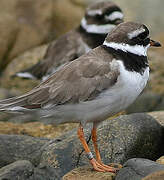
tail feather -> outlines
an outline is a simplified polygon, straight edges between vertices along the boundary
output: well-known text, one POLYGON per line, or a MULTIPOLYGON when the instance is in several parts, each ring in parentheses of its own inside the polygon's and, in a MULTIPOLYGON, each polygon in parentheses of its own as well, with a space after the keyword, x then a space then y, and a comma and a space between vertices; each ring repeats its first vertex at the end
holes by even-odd
POLYGON ((6 100, 0 101, 0 111, 9 111, 7 110, 11 111, 9 110, 14 110, 23 108, 26 104, 26 97, 15 97, 13 98, 8 99, 6 100))
POLYGON ((28 100, 30 96, 35 94, 38 91, 32 91, 28 93, 21 96, 13 97, 14 98, 5 99, 0 101, 0 111, 13 111, 29 109, 39 108, 41 106, 37 104, 31 104, 31 106, 28 102, 28 100))

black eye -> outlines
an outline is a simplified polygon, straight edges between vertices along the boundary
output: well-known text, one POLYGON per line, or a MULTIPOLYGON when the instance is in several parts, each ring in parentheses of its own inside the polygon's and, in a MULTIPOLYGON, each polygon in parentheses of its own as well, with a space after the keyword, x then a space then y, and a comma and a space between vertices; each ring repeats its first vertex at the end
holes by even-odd
POLYGON ((148 37, 148 33, 146 32, 144 32, 139 35, 137 37, 142 40, 146 39, 148 37))
POLYGON ((97 15, 96 14, 95 19, 100 20, 101 20, 105 17, 102 15, 97 15))

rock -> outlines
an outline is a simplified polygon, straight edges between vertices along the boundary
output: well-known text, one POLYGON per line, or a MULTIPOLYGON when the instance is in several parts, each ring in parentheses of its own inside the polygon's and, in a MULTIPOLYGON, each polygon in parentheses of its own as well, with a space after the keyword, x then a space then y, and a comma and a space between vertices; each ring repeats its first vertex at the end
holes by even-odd
POLYGON ((14 162, 18 160, 23 160, 21 159, 28 160, 35 165, 39 164, 41 152, 41 147, 47 142, 49 142, 49 140, 44 138, 35 138, 28 136, 10 135, 0 135, 0 167, 2 167, 14 162))
POLYGON ((164 110, 164 105, 163 107, 160 105, 161 103, 164 99, 161 95, 156 94, 152 92, 147 91, 145 92, 139 96, 135 102, 126 109, 126 111, 129 115, 130 113, 143 112, 150 112, 156 110, 164 110))
MULTIPOLYGON (((36 138, 28 136, 12 135, 0 135, 0 167, 3 167, 12 163, 19 160, 26 160, 31 162, 35 167, 35 177, 43 177, 47 176, 51 179, 59 180, 67 173, 73 169, 82 166, 89 164, 82 146, 77 136, 77 129, 73 129, 72 131, 65 133, 61 136, 54 139, 40 138, 36 138)), ((121 116, 117 118, 108 120, 101 124, 98 130, 98 141, 99 147, 101 154, 102 159, 105 164, 114 163, 123 163, 129 159, 135 157, 143 157, 155 160, 162 155, 164 149, 163 144, 163 128, 154 118, 149 115, 142 113, 137 113, 139 114, 125 115, 121 116)), ((93 147, 90 140, 90 125, 85 130, 85 135, 90 147, 93 153, 93 147)), ((64 128, 62 132, 65 132, 64 128)))
POLYGON ((80 167, 73 170, 65 175, 62 179, 63 180, 77 180, 75 179, 80 180, 114 180, 116 175, 113 173, 108 172, 104 173, 98 172, 94 173, 96 172, 92 170, 92 168, 86 166, 84 167, 80 167))
POLYGON ((164 111, 157 111, 155 112, 149 112, 148 114, 155 118, 163 127, 164 125, 164 111))
POLYGON ((162 164, 164 165, 164 156, 160 157, 160 158, 156 160, 157 163, 162 164))
POLYGON ((163 180, 164 178, 164 170, 162 171, 158 171, 151 174, 142 179, 143 180, 163 180))
MULTIPOLYGON (((130 158, 137 157, 145 157, 154 160, 161 156, 163 152, 164 147, 162 145, 161 147, 163 135, 163 127, 158 124, 153 117, 144 114, 132 114, 134 115, 122 116, 115 119, 104 122, 100 127, 98 131, 99 138, 98 140, 99 148, 101 153, 102 159, 105 164, 108 164, 112 162, 117 163, 123 163, 130 158)), ((83 149, 76 135, 76 131, 73 131, 67 134, 62 137, 57 138, 58 142, 54 143, 51 140, 51 144, 46 146, 46 150, 42 154, 40 164, 49 164, 49 166, 54 166, 56 175, 55 176, 57 179, 57 175, 63 176, 65 174, 76 167, 87 165, 88 161, 86 157, 83 149), (64 163, 68 161, 70 163, 64 163)), ((89 128, 85 133, 88 140, 90 131, 89 132, 89 128)), ((94 152, 89 139, 88 141, 92 152, 94 152)))
POLYGON ((24 160, 19 160, 4 167, 0 169, 0 179, 5 180, 54 180, 53 175, 53 169, 49 167, 39 167, 39 168, 34 166, 30 161, 24 160))
POLYGON ((0 58, 0 72, 2 72, 10 61, 21 53, 28 49, 41 44, 50 40, 54 39, 55 35, 58 36, 66 32, 74 27, 79 24, 80 20, 83 15, 84 11, 84 7, 78 4, 72 3, 72 0, 55 0, 57 1, 49 0, 46 1, 42 0, 36 0, 35 2, 32 0, 16 0, 11 2, 10 0, 1 0, 0 5, 1 9, 0 14, 0 58))
POLYGON ((29 179, 32 175, 34 167, 30 162, 25 160, 20 160, 22 161, 17 161, 6 166, 4 166, 4 167, 0 169, 0 179, 5 180, 17 180, 21 179, 22 180, 29 179))
MULTIPOLYGON (((134 159, 129 159, 123 166, 123 167, 118 173, 115 180, 140 180, 144 177, 155 172, 158 174, 159 171, 163 171, 164 173, 164 165, 159 164, 153 161, 147 159, 137 158, 132 158, 134 159)), ((144 180, 146 179, 148 178, 144 178, 144 180)))

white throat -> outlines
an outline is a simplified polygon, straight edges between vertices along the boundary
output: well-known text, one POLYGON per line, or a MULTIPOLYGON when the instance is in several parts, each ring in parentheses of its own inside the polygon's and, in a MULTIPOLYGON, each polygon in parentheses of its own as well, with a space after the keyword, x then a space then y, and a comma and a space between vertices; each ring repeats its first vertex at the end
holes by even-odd
POLYGON ((104 41, 103 45, 108 46, 106 47, 110 47, 116 50, 121 50, 125 52, 129 52, 140 56, 147 56, 147 50, 150 46, 149 43, 146 47, 142 45, 134 45, 134 46, 123 43, 119 43, 111 42, 104 41))
POLYGON ((101 34, 106 34, 112 31, 113 29, 114 27, 115 29, 115 25, 109 24, 101 25, 91 24, 87 24, 87 22, 85 18, 84 17, 81 21, 81 25, 88 33, 101 34))

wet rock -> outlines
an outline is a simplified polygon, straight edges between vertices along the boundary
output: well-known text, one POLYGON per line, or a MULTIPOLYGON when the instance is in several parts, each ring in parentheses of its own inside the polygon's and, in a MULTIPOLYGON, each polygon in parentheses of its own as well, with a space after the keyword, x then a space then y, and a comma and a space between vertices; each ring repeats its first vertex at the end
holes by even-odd
MULTIPOLYGON (((116 177, 116 180, 140 180, 144 177, 155 172, 158 174, 159 171, 164 171, 164 165, 159 164, 153 161, 147 159, 137 158, 132 158, 134 159, 129 159, 123 166, 123 167, 119 172, 116 177)), ((147 179, 146 177, 144 180, 147 179)))
POLYGON ((0 5, 1 8, 0 15, 0 72, 2 72, 10 61, 21 53, 28 49, 41 44, 50 40, 54 39, 55 36, 58 36, 73 28, 79 23, 84 12, 84 7, 78 4, 71 3, 71 0, 55 0, 57 1, 49 0, 46 1, 42 0, 35 0, 37 1, 29 0, 16 0, 11 2, 10 0, 1 0, 0 5))
POLYGON ((116 175, 113 173, 105 172, 107 173, 96 172, 92 170, 93 169, 87 166, 86 166, 84 167, 77 168, 66 174, 62 179, 63 180, 76 180, 74 179, 81 180, 114 180, 116 175))

